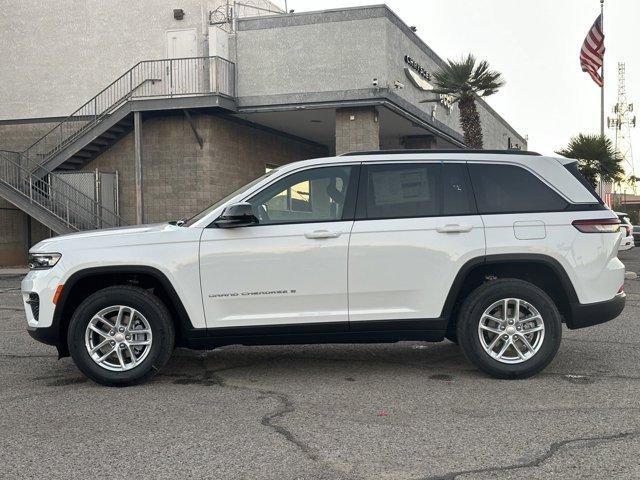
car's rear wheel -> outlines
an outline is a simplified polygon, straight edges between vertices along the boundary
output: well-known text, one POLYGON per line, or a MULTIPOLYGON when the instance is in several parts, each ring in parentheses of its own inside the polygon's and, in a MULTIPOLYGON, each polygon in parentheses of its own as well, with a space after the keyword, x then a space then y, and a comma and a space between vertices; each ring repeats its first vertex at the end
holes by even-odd
POLYGON ((69 351, 78 368, 91 379, 101 384, 111 386, 123 386, 141 383, 152 377, 168 360, 172 352, 174 344, 174 330, 169 313, 163 303, 151 293, 140 288, 125 286, 116 286, 101 290, 88 297, 75 311, 69 325, 68 336, 69 351))
POLYGON ((486 283, 474 290, 464 302, 457 321, 457 337, 466 357, 480 369, 496 378, 524 378, 534 375, 546 367, 555 356, 560 344, 562 331, 561 318, 556 306, 551 298, 543 290, 532 284, 518 279, 503 279, 486 283))

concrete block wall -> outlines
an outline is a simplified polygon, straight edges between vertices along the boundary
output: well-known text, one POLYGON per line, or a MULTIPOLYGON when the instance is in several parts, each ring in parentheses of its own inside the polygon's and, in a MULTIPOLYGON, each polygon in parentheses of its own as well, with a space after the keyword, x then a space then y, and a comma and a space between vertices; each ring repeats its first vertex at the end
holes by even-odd
POLYGON ((39 121, 37 122, 27 120, 20 122, 4 123, 0 123, 0 150, 23 151, 43 136, 59 123, 57 120, 47 121, 39 121))
POLYGON ((357 151, 378 150, 380 147, 378 115, 374 107, 347 108, 336 109, 336 122, 335 126, 336 130, 336 154, 339 155, 343 153, 357 151))
MULTIPOLYGON (((26 264, 27 221, 31 230, 31 240, 29 247, 41 240, 50 236, 48 228, 34 220, 10 203, 0 198, 0 266, 16 266, 26 264)), ((0 124, 0 150, 22 151, 51 129, 58 122, 16 122, 0 124)))
POLYGON ((25 255, 25 246, 23 240, 24 218, 24 214, 11 204, 0 199, 0 265, 5 266, 12 266, 23 265, 25 262, 24 253, 25 255))
MULTIPOLYGON (((266 165, 281 165, 292 161, 324 155, 326 151, 321 147, 246 124, 211 115, 192 115, 196 128, 205 142, 201 149, 185 117, 181 115, 155 117, 143 120, 142 127, 143 159, 143 207, 145 223, 158 222, 190 217, 265 172, 266 165)), ((134 149, 132 133, 83 168, 87 170, 120 171, 120 214, 128 224, 135 224, 134 149)))

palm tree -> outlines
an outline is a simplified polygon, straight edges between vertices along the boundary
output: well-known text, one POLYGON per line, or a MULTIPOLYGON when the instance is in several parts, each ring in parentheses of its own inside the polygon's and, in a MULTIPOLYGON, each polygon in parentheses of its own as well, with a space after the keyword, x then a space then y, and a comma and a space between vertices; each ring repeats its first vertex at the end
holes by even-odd
MULTIPOLYGON (((435 87, 430 91, 438 95, 449 95, 453 103, 459 103, 459 116, 464 135, 464 141, 468 147, 476 149, 483 149, 483 137, 479 114, 476 107, 476 97, 485 97, 496 93, 498 89, 504 85, 499 72, 491 70, 487 61, 476 62, 476 58, 471 54, 457 62, 450 59, 439 71, 434 72, 432 76, 435 87)), ((438 101, 437 99, 428 99, 421 102, 431 102, 438 101)))
POLYGON ((596 187, 598 178, 605 182, 620 182, 624 176, 624 169, 621 163, 623 159, 621 155, 615 149, 610 139, 605 136, 593 134, 580 134, 571 138, 567 147, 555 152, 567 158, 573 158, 578 160, 578 168, 588 181, 596 187))

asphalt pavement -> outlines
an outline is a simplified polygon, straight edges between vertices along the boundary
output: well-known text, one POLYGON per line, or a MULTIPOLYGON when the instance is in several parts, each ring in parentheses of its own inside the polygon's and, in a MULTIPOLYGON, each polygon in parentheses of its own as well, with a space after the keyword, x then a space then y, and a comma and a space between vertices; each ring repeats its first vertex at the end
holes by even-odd
MULTIPOLYGON (((36 343, 27 334, 19 294, 19 275, 0 275, 0 478, 110 478, 325 479, 509 479, 640 478, 640 282, 635 278, 626 280, 627 307, 619 319, 589 329, 565 332, 557 358, 545 371, 530 380, 497 381, 475 370, 454 344, 410 342, 373 345, 321 345, 253 347, 230 346, 206 353, 177 349, 164 371, 149 384, 130 388, 104 388, 85 379, 69 358, 57 360, 55 349, 36 343)), ((619 255, 630 271, 640 272, 640 248, 619 255)))

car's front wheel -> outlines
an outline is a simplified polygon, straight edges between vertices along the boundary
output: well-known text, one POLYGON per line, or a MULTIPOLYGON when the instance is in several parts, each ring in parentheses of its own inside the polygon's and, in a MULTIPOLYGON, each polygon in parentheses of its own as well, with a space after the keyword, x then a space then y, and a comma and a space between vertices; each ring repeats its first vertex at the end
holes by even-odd
POLYGON ((502 279, 483 284, 471 293, 462 305, 457 322, 457 337, 466 357, 480 369, 497 378, 524 378, 534 375, 546 367, 555 356, 560 344, 562 331, 561 316, 552 299, 542 290, 533 284, 518 279, 502 279))
POLYGON ((114 286, 96 292, 83 301, 73 314, 69 327, 67 338, 70 353, 75 363, 82 372, 97 383, 110 386, 124 386, 142 383, 150 378, 168 361, 174 346, 174 330, 170 315, 165 306, 158 298, 149 292, 140 288, 127 286, 114 286))

